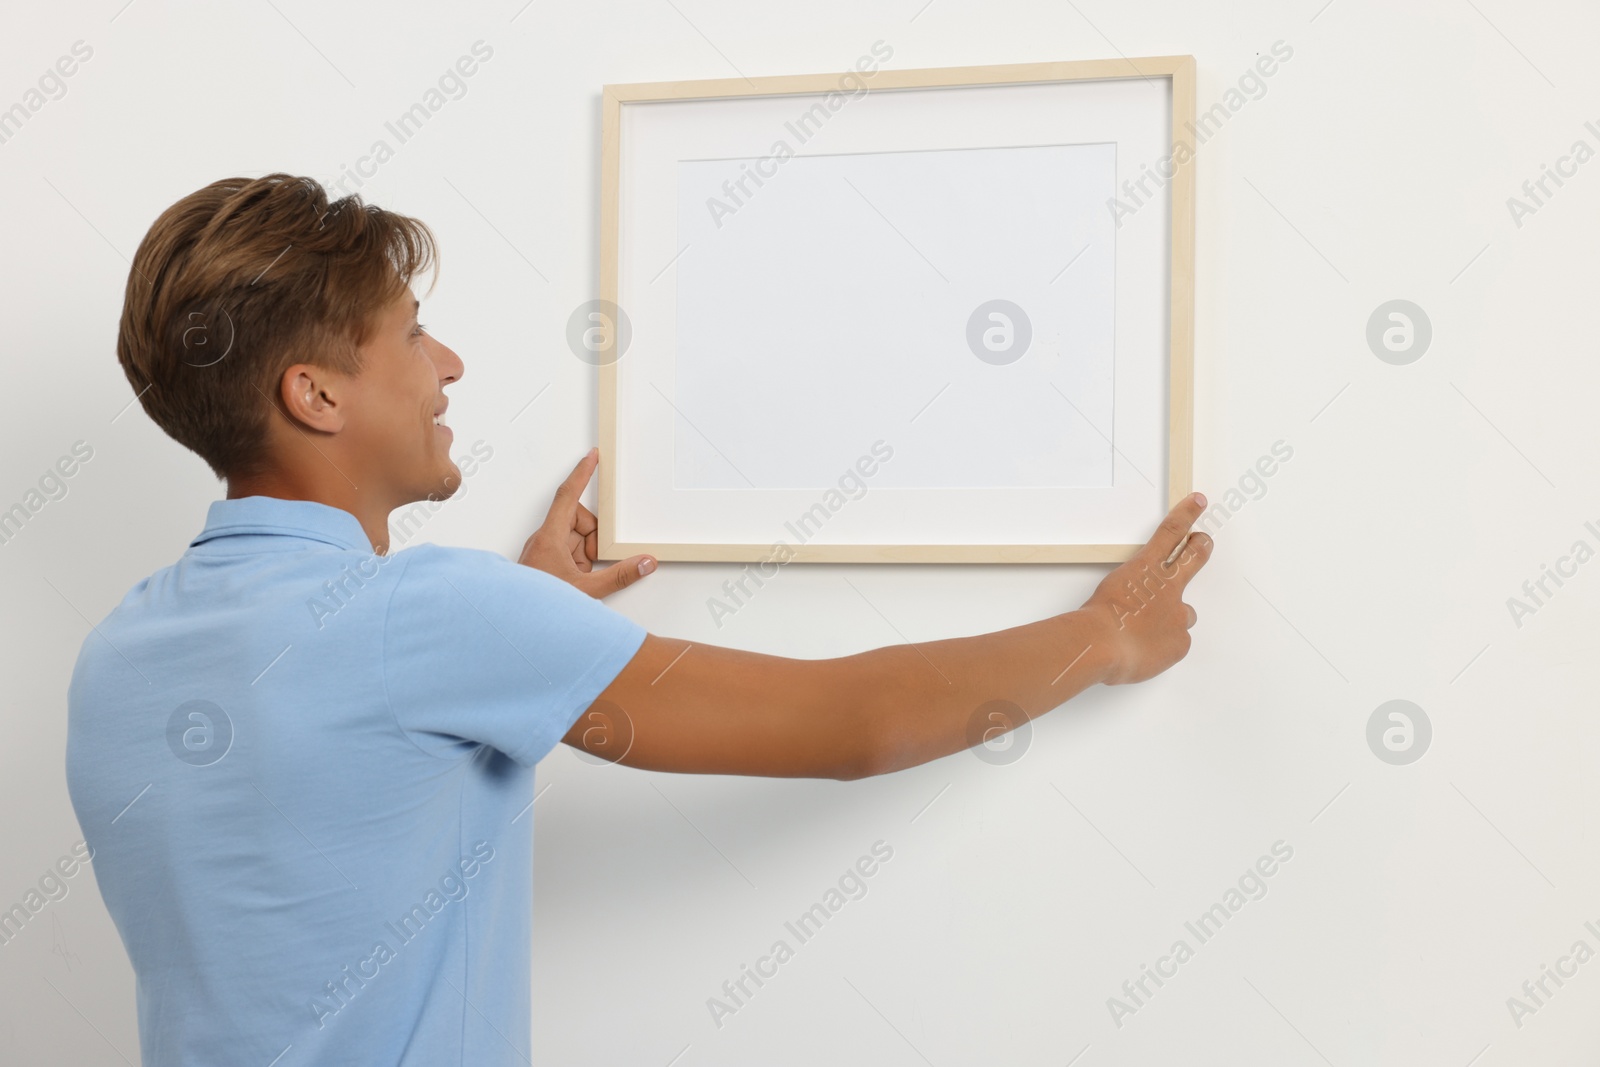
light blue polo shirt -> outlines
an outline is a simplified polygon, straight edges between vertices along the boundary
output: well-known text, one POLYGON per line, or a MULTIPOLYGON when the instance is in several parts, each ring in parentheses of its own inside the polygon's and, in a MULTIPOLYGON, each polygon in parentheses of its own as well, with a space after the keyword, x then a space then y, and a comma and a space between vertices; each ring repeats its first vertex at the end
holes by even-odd
POLYGON ((524 1065, 530 1060, 530 948, 533 768, 634 655, 647 635, 644 628, 557 578, 481 550, 420 545, 377 557, 354 515, 322 503, 257 496, 213 502, 204 529, 176 563, 139 582, 84 641, 68 692, 67 782, 101 891, 135 969, 144 1067, 351 1065, 524 1065))

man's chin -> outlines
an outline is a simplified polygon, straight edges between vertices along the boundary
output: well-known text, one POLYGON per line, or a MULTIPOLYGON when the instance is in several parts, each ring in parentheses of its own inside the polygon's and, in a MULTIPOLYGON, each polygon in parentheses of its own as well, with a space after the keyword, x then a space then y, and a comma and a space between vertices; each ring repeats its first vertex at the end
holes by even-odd
POLYGON ((441 480, 435 494, 435 499, 444 500, 457 495, 462 485, 462 477, 458 467, 451 463, 449 473, 441 480))
POLYGON ((449 463, 447 472, 441 474, 432 487, 425 491, 418 499, 432 501, 444 501, 456 496, 460 490, 462 483, 462 477, 459 469, 455 464, 449 463))

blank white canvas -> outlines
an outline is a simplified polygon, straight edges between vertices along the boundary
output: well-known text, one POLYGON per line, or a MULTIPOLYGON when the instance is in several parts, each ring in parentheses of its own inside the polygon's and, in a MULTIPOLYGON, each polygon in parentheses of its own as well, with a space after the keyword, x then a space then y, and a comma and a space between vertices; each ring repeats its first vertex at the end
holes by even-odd
POLYGON ((1115 228, 1106 206, 1116 193, 1116 145, 1101 143, 814 155, 759 162, 756 157, 682 161, 678 165, 677 349, 673 484, 686 489, 824 489, 876 439, 896 437, 896 458, 874 479, 878 487, 1110 486, 1113 482, 1115 293, 1115 228), (997 366, 972 350, 968 321, 979 306, 999 297, 1019 306, 1032 335, 1019 358, 997 366))
POLYGON ((813 129, 801 130, 819 99, 808 95, 679 100, 624 105, 621 113, 617 300, 631 320, 632 343, 617 364, 616 531, 621 542, 793 545, 795 519, 826 503, 829 516, 805 541, 842 544, 1140 544, 1166 510, 1169 206, 1160 195, 1117 225, 1103 196, 1084 214, 1096 166, 1069 167, 1074 156, 1112 167, 1117 189, 1171 151, 1170 86, 1166 79, 1129 79, 874 91, 844 101, 813 129), (1037 319, 1034 347, 1013 365, 986 365, 965 347, 965 323, 979 301, 1008 298, 1037 319), (763 157, 770 176, 716 226, 704 199, 763 157), (866 479, 868 492, 837 507, 836 487, 880 438, 894 456, 866 479), (1112 319, 1114 388, 1096 392, 1091 352, 1107 327, 1101 313, 1112 319), (976 194, 960 186, 961 174, 997 188, 976 194), (992 292, 986 275, 1023 292, 992 292), (794 214, 810 205, 811 226, 797 226, 794 214), (1111 452, 1109 475, 1093 458, 1111 452), (785 242, 804 255, 770 251, 785 242))

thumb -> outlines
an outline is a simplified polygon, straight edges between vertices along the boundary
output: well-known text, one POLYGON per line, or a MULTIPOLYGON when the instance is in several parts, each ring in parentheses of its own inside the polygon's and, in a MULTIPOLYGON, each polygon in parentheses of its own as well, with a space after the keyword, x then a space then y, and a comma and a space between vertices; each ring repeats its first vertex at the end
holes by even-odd
POLYGON ((606 568, 594 570, 573 580, 574 585, 596 599, 602 599, 610 594, 633 584, 654 571, 657 565, 654 558, 646 555, 638 555, 620 561, 606 568))

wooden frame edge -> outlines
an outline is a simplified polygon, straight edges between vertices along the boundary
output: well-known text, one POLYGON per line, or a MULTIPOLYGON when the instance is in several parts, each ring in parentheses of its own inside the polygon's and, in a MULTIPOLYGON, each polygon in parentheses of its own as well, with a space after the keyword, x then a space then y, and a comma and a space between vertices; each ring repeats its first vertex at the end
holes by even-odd
POLYGON ((890 89, 1012 84, 1031 82, 1104 80, 1134 78, 1173 77, 1187 68, 1192 86, 1195 58, 1185 55, 928 68, 905 70, 848 71, 759 77, 605 84, 604 93, 622 103, 815 93, 837 89, 842 78, 853 75, 876 89, 890 89))
POLYGON ((1123 562, 1144 546, 1129 544, 1036 545, 977 545, 943 544, 901 545, 865 544, 856 545, 818 544, 787 545, 782 553, 774 545, 742 544, 636 543, 613 543, 618 559, 642 553, 674 562, 733 562, 890 563, 1080 563, 1123 562))
MULTIPOLYGON (((608 85, 602 94, 601 177, 599 235, 599 294, 601 299, 617 305, 619 244, 621 100, 608 85)), ((617 369, 614 361, 598 367, 598 413, 597 436, 600 450, 597 525, 598 551, 601 559, 621 559, 633 552, 619 552, 615 519, 618 504, 615 459, 617 455, 617 369)))
MULTIPOLYGON (((1169 427, 1168 508, 1173 507, 1193 490, 1193 397, 1195 225, 1195 145, 1189 145, 1189 157, 1181 164, 1176 166, 1170 183, 1169 340, 1169 427)), ((1169 150, 1176 154, 1180 143, 1180 130, 1191 129, 1195 116, 1196 63, 1190 55, 1171 72, 1171 136, 1169 150)))

